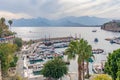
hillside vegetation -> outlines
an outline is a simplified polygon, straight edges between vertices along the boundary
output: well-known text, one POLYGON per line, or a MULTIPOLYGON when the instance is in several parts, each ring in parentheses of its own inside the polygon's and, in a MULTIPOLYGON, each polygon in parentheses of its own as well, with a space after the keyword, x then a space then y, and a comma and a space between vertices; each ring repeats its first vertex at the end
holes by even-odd
POLYGON ((15 34, 9 30, 9 27, 11 26, 12 23, 12 21, 10 20, 8 21, 9 25, 6 24, 5 22, 6 22, 5 18, 2 17, 2 18, 0 18, 0 38, 6 37, 6 36, 9 36, 15 34), (9 25, 10 25, 10 26, 9 25))

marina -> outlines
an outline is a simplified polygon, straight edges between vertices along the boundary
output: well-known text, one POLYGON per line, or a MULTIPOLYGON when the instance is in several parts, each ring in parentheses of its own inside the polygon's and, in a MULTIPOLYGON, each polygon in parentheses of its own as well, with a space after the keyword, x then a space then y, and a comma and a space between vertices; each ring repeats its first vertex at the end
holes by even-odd
MULTIPOLYGON (((67 42, 64 38, 63 42, 58 39, 59 40, 52 40, 53 37, 53 39, 58 38, 58 34, 59 36, 59 38, 63 38, 65 36, 69 36, 69 34, 64 32, 68 29, 66 28, 63 29, 65 30, 61 33, 62 32, 56 31, 59 33, 52 35, 50 34, 53 33, 52 28, 51 29, 49 33, 48 38, 46 36, 46 41, 45 40, 44 36, 42 37, 43 33, 41 36, 39 33, 29 33, 27 37, 26 36, 27 35, 21 36, 24 39, 29 38, 29 40, 41 40, 36 37, 33 35, 37 35, 40 36, 38 37, 43 39, 43 42, 36 42, 30 46, 24 46, 23 50, 24 56, 25 56, 23 61, 24 63, 24 72, 23 70, 24 75, 22 76, 29 78, 29 80, 33 80, 37 78, 41 78, 41 80, 44 78, 41 74, 40 76, 40 71, 42 68, 42 67, 47 61, 52 59, 53 57, 58 56, 62 57, 69 66, 69 70, 70 76, 72 76, 74 80, 77 80, 77 77, 74 76, 77 76, 77 60, 71 60, 69 63, 67 60, 67 56, 64 55, 64 52, 68 45, 70 40, 71 39, 67 38, 68 41, 67 42), (45 42, 51 42, 49 43, 53 43, 49 45, 45 45, 45 42), (29 34, 31 34, 32 37, 34 37, 34 38, 31 38, 30 39, 29 34), (50 38, 49 39, 49 34, 52 37, 50 38), (60 34, 64 33, 64 35, 60 35, 60 34), (41 66, 36 66, 36 65, 40 65, 41 66), (73 73, 75 74, 70 74, 73 73)), ((101 66, 100 66, 102 61, 106 61, 108 53, 111 52, 116 49, 120 47, 120 46, 116 44, 112 45, 107 41, 105 39, 107 34, 107 36, 115 37, 114 36, 110 31, 110 33, 105 31, 103 31, 98 28, 95 29, 97 29, 97 33, 91 33, 91 30, 94 28, 89 28, 89 30, 86 29, 88 28, 82 28, 84 30, 81 30, 81 28, 76 28, 72 28, 72 30, 69 30, 70 34, 73 34, 75 33, 80 34, 81 34, 80 38, 81 37, 87 40, 92 46, 94 54, 93 54, 95 57, 95 59, 92 63, 92 60, 89 64, 89 70, 91 75, 94 74, 99 73, 99 70, 100 68, 102 72, 101 66), (97 42, 96 44, 93 40, 96 38, 100 39, 99 40, 98 44, 97 42), (99 36, 98 38, 98 35, 102 35, 104 36, 99 36), (85 34, 86 32, 88 33, 87 35, 85 34), (109 48, 107 47, 105 46, 109 46, 109 48), (74 31, 76 31, 75 32, 71 32, 74 31), (98 67, 95 66, 97 65, 98 67), (99 64, 96 64, 97 63, 99 64)), ((69 78, 66 74, 66 76, 61 79, 65 80, 69 80, 69 78)), ((19 33, 17 36, 20 36, 19 33)), ((36 32, 34 31, 30 30, 33 32, 36 32)), ((75 37, 72 38, 75 39, 75 37)), ((44 32, 44 27, 43 30, 44 32)), ((79 37, 77 34, 78 37, 79 39, 79 37)), ((44 35, 46 35, 45 33, 44 35)), ((75 35, 71 35, 73 36, 75 35)), ((24 35, 24 32, 23 33, 24 35)))
MULTIPOLYGON (((32 52, 34 53, 28 53, 23 56, 24 60, 24 71, 28 70, 27 71, 29 72, 24 73, 27 75, 23 77, 25 77, 34 78, 32 77, 40 76, 40 73, 45 63, 50 60, 56 57, 60 57, 63 58, 64 57, 64 53, 62 52, 56 52, 55 49, 60 48, 64 48, 68 46, 62 46, 64 45, 68 45, 68 42, 65 43, 64 40, 63 42, 59 42, 58 44, 58 42, 53 44, 49 46, 46 46, 45 43, 40 44, 42 43, 34 43, 37 44, 33 47, 36 47, 34 51, 32 52), (58 47, 56 47, 57 44, 58 47)), ((65 63, 69 65, 71 63, 67 62, 65 63)))

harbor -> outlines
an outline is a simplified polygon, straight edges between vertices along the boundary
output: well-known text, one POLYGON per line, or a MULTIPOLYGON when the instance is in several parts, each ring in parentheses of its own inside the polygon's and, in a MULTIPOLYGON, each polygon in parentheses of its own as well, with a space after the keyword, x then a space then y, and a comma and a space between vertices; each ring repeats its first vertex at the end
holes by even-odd
POLYGON ((61 40, 61 38, 56 38, 50 39, 49 43, 47 40, 47 43, 44 39, 44 41, 36 42, 35 43, 31 45, 32 46, 28 48, 28 46, 24 46, 23 49, 23 53, 24 53, 22 57, 23 61, 23 68, 24 72, 22 73, 24 73, 24 77, 28 78, 28 79, 40 77, 45 78, 41 75, 41 71, 45 63, 50 60, 56 57, 58 57, 63 58, 67 65, 71 65, 69 64, 71 63, 67 62, 67 58, 65 58, 64 51, 59 51, 57 50, 62 49, 66 50, 64 49, 67 48, 71 40, 76 40, 76 38, 70 37, 64 37, 63 39, 63 36, 61 40), (51 42, 51 45, 48 45, 48 43, 50 44, 51 42))
MULTIPOLYGON (((49 60, 51 60, 53 57, 58 56, 62 57, 66 62, 67 60, 67 56, 63 54, 68 45, 71 39, 72 40, 76 40, 76 37, 73 37, 69 36, 69 34, 66 33, 65 35, 61 35, 59 38, 58 35, 53 37, 54 36, 50 34, 45 37, 38 37, 41 39, 35 38, 32 39, 31 37, 29 40, 36 41, 34 43, 29 46, 28 45, 24 46, 22 50, 22 54, 24 54, 24 60, 22 55, 21 54, 21 58, 19 63, 25 63, 21 65, 23 66, 19 66, 21 70, 19 71, 23 71, 22 70, 24 71, 19 73, 24 77, 28 78, 30 80, 38 80, 36 79, 44 80, 45 78, 40 74, 40 70, 43 68, 43 64, 49 60), (66 36, 68 36, 67 39, 66 40, 66 36), (51 36, 49 39, 49 35, 51 36), (65 39, 60 39, 63 38, 65 39), (49 53, 51 54, 48 54, 49 53)), ((98 35, 102 35, 104 34, 108 35, 106 33, 102 32, 98 29, 97 28, 97 33, 94 33, 90 31, 93 29, 86 31, 90 34, 87 35, 79 29, 81 31, 76 32, 78 36, 78 34, 81 34, 81 39, 82 38, 86 39, 92 46, 93 55, 95 56, 94 62, 91 63, 90 61, 89 66, 89 71, 91 75, 96 74, 102 73, 104 67, 100 65, 103 65, 106 60, 109 52, 110 52, 120 47, 120 46, 116 44, 112 45, 107 41, 105 40, 106 36, 98 37, 98 35), (100 41, 97 42, 94 42, 95 37, 96 38, 100 41), (109 46, 109 48, 107 47, 105 47, 105 45, 109 46), (102 63, 103 61, 103 64, 102 63)), ((68 61, 69 74, 61 78, 64 80, 70 80, 70 76, 71 77, 75 80, 77 80, 77 75, 78 77, 77 70, 77 59, 73 60, 72 59, 69 63, 68 61)), ((37 33, 28 33, 30 36, 30 34, 34 36, 35 35, 37 35, 37 33)), ((77 28, 74 30, 77 31, 77 28)), ((80 37, 77 37, 78 40, 80 37)), ((40 36, 44 35, 43 34, 42 35, 38 35, 40 36)), ((23 35, 23 39, 25 39, 24 37, 23 35)), ((52 30, 49 31, 53 32, 52 30)), ((110 33, 109 35, 111 35, 110 33)))
MULTIPOLYGON (((53 44, 49 45, 46 45, 45 41, 41 42, 40 40, 40 42, 36 42, 30 46, 31 47, 25 46, 23 47, 23 51, 24 55, 22 57, 23 62, 24 64, 23 63, 24 77, 25 77, 31 80, 32 79, 41 77, 43 79, 45 78, 41 75, 41 71, 44 66, 45 63, 50 60, 56 57, 60 57, 64 59, 63 60, 66 62, 67 66, 68 64, 70 69, 72 65, 73 67, 73 62, 74 64, 76 60, 72 62, 73 61, 67 62, 67 56, 65 55, 64 54, 65 49, 67 48, 71 40, 76 40, 77 39, 73 38, 70 40, 69 38, 64 38, 66 39, 61 40, 61 38, 57 39, 57 41, 54 40, 57 38, 53 39, 50 41, 48 42, 53 44)), ((102 72, 104 68, 103 63, 100 63, 96 64, 96 60, 98 59, 96 59, 98 55, 103 55, 104 53, 103 54, 104 50, 102 49, 93 49, 92 52, 95 57, 96 58, 92 61, 91 61, 90 65, 91 69, 90 68, 90 73, 93 74, 104 73, 102 72)), ((67 76, 62 78, 65 79, 67 78, 65 77, 69 77, 66 79, 69 80, 70 77, 74 75, 75 76, 77 76, 77 72, 76 72, 72 70, 73 71, 69 71, 69 76, 65 75, 67 76), (73 73, 75 74, 70 74, 73 73)))
POLYGON ((120 0, 76 0, 78 1, 72 0, 15 0, 1 0, 0 11, 0 80, 120 80, 120 17, 119 13, 120 5, 120 0))

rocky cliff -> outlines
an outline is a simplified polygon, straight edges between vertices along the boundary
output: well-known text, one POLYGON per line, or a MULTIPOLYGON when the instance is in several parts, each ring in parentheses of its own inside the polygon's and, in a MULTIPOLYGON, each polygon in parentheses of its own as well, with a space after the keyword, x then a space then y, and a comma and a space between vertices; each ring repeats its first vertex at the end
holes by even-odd
POLYGON ((120 32, 120 20, 113 20, 113 21, 106 23, 101 26, 101 29, 107 30, 107 31, 120 32))

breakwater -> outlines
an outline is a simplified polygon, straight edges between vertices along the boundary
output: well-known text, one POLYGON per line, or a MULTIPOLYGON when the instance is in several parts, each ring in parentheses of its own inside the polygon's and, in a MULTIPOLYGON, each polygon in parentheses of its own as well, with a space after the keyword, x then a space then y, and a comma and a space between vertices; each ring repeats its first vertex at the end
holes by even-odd
POLYGON ((54 38, 45 38, 33 40, 31 41, 38 42, 49 42, 53 43, 62 42, 69 42, 73 40, 78 40, 79 38, 74 37, 76 38, 72 37, 58 37, 54 38))

